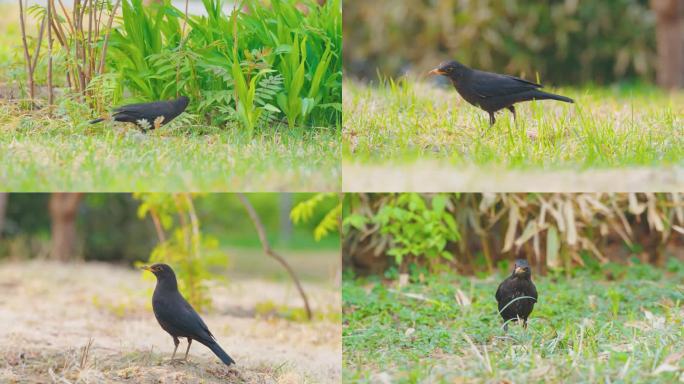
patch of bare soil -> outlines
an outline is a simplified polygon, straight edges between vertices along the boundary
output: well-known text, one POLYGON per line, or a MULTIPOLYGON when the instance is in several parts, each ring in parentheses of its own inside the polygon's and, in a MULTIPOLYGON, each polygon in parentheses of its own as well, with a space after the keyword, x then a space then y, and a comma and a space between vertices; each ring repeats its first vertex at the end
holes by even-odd
MULTIPOLYGON (((337 320, 316 320, 312 322, 295 322, 276 317, 266 318, 254 315, 256 304, 271 301, 277 305, 301 307, 302 303, 291 283, 249 279, 232 280, 210 288, 214 309, 202 316, 219 343, 238 364, 230 368, 226 367, 203 345, 193 342, 188 362, 169 362, 173 349, 173 339, 156 323, 150 303, 155 279, 143 279, 140 271, 98 263, 64 264, 37 261, 32 262, 0 264, 0 382, 35 383, 198 383, 336 383, 341 381, 341 326, 337 320)), ((305 285, 315 311, 325 313, 340 313, 341 298, 337 286, 305 285)), ((182 338, 176 358, 182 358, 187 344, 182 338)))
POLYGON ((475 167, 460 167, 439 162, 421 161, 413 164, 401 165, 366 165, 354 163, 343 163, 343 190, 350 192, 372 191, 377 192, 453 192, 562 192, 668 192, 681 191, 684 187, 684 168, 673 167, 647 168, 603 169, 581 171, 567 170, 509 170, 483 169, 475 167))

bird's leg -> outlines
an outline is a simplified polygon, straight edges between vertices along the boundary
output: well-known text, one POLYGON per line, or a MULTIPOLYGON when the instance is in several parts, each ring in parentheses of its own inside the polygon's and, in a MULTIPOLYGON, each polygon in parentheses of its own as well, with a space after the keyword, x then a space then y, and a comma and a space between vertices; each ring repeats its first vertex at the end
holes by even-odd
POLYGON ((175 346, 174 351, 172 355, 171 361, 173 361, 175 357, 175 354, 176 352, 180 342, 178 338, 174 336, 173 335, 173 339, 175 346))
POLYGON ((161 115, 156 118, 153 123, 154 128, 158 130, 163 123, 165 118, 163 115, 161 115))
POLYGON ((515 122, 516 118, 516 114, 515 109, 513 105, 512 105, 508 107, 507 107, 511 112, 513 114, 514 120, 515 122))
POLYGON ((490 120, 490 127, 494 125, 496 120, 495 119, 494 112, 489 112, 490 120))
POLYGON ((184 360, 187 361, 188 354, 192 341, 192 339, 191 338, 187 338, 188 342, 188 346, 187 347, 185 356, 184 360))

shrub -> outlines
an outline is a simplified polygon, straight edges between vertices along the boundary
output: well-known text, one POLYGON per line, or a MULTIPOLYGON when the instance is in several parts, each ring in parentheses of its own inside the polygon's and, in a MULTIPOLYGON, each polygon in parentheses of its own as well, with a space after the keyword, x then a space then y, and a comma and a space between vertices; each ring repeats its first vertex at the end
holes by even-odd
POLYGON ((525 74, 533 80, 538 72, 544 80, 559 84, 573 84, 577 82, 608 83, 627 77, 651 78, 655 68, 655 17, 649 9, 647 0, 567 1, 515 1, 449 0, 434 2, 418 0, 380 0, 371 2, 347 0, 344 4, 345 68, 348 73, 363 77, 373 77, 378 72, 388 75, 398 75, 408 68, 430 69, 443 60, 455 58, 478 68, 514 74, 525 74))
POLYGON ((149 7, 143 6, 141 0, 123 0, 123 23, 112 35, 110 65, 122 78, 120 85, 130 91, 131 98, 138 100, 155 100, 172 98, 181 93, 189 95, 194 101, 188 111, 198 113, 214 124, 238 122, 242 128, 250 132, 260 124, 285 119, 289 127, 314 125, 335 126, 341 122, 341 5, 339 0, 329 1, 322 5, 310 0, 300 1, 271 0, 269 7, 256 0, 248 0, 229 15, 223 14, 221 0, 203 0, 207 16, 189 16, 187 20, 189 31, 182 36, 185 15, 166 0, 149 7))

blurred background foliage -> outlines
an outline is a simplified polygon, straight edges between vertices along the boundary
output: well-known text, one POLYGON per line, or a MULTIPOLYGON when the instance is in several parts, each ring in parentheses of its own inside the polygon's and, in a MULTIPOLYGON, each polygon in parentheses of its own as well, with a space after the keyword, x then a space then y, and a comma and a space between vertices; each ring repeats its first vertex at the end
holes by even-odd
POLYGON ((452 194, 363 194, 349 195, 345 198, 343 257, 344 266, 359 273, 384 274, 391 278, 396 273, 423 273, 452 270, 465 274, 492 273, 498 266, 507 269, 510 261, 516 258, 526 258, 542 275, 551 270, 570 273, 577 267, 601 270, 610 275, 611 266, 632 263, 652 264, 662 268, 668 266, 668 262, 682 257, 684 246, 684 194, 452 194))
MULTIPOLYGON (((149 216, 139 217, 138 212, 141 201, 128 194, 84 194, 79 204, 76 215, 77 239, 75 259, 131 263, 138 260, 146 260, 158 242, 153 221, 149 216)), ((292 250, 324 250, 333 251, 339 249, 339 237, 334 233, 315 241, 314 230, 330 211, 338 204, 337 200, 325 199, 312 212, 311 220, 304 220, 294 225, 290 217, 290 210, 297 204, 312 198, 312 194, 264 194, 247 194, 260 216, 273 247, 292 250)), ((19 258, 50 257, 51 223, 50 213, 47 209, 51 194, 36 194, 12 193, 5 194, 7 201, 0 238, 0 258, 19 258)), ((217 242, 219 249, 231 247, 262 249, 253 225, 236 196, 229 194, 201 194, 193 196, 197 216, 201 222, 202 235, 217 242)))
POLYGON ((596 83, 610 83, 625 79, 654 80, 656 64, 656 17, 649 7, 649 0, 607 0, 601 1, 555 0, 550 1, 496 0, 389 0, 365 1, 351 0, 344 2, 343 19, 345 73, 364 79, 373 79, 378 75, 397 76, 409 72, 422 74, 443 60, 456 59, 468 65, 485 70, 521 75, 534 80, 538 72, 542 80, 555 84, 596 83))

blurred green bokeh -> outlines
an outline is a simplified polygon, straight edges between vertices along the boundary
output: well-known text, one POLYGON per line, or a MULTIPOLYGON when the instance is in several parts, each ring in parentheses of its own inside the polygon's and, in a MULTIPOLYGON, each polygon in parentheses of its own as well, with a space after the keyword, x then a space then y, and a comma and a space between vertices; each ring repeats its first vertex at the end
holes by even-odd
MULTIPOLYGON (((138 260, 146 260, 158 241, 151 218, 140 219, 136 213, 140 202, 128 194, 85 194, 80 204, 77 215, 78 246, 80 257, 86 260, 93 260, 129 263, 138 260)), ((339 249, 339 236, 333 233, 316 243, 313 236, 314 227, 333 206, 335 202, 325 202, 317 209, 309 222, 292 225, 289 219, 290 209, 299 202, 308 198, 312 194, 288 194, 265 193, 261 194, 246 194, 260 216, 272 245, 282 249, 335 251, 339 249)), ((0 234, 0 259, 8 257, 21 258, 47 257, 50 247, 50 217, 48 209, 49 194, 18 194, 9 194, 3 230, 0 234)), ((236 196, 232 194, 200 194, 195 196, 195 204, 203 233, 217 239, 221 248, 251 248, 260 251, 261 245, 253 225, 236 196)))
POLYGON ((596 1, 562 0, 537 1, 523 0, 401 0, 378 0, 374 1, 348 0, 343 3, 344 62, 345 74, 365 79, 373 79, 379 73, 385 76, 397 76, 409 72, 422 74, 444 60, 455 59, 479 69, 521 75, 534 80, 538 74, 546 82, 557 84, 591 83, 604 84, 623 80, 653 82, 655 69, 655 17, 649 8, 649 0, 608 0, 596 1))

